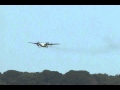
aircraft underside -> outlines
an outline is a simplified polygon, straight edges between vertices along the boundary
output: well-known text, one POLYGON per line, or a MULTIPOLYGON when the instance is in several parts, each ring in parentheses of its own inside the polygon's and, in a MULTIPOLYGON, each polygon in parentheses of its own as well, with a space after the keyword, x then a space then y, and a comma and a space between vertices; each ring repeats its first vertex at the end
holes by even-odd
POLYGON ((48 48, 48 46, 46 45, 41 45, 39 46, 48 48))

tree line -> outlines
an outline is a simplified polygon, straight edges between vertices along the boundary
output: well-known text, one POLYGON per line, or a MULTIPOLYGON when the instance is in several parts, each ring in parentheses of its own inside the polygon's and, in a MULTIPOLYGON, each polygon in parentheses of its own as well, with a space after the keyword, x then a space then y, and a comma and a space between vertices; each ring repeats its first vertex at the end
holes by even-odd
POLYGON ((56 71, 45 70, 41 72, 36 72, 32 73, 28 72, 21 72, 14 70, 9 70, 3 73, 0 73, 0 85, 120 85, 120 75, 118 75, 112 76, 112 75, 97 73, 99 74, 91 74, 87 71, 78 70, 80 71, 71 70, 64 74, 60 73, 56 71))

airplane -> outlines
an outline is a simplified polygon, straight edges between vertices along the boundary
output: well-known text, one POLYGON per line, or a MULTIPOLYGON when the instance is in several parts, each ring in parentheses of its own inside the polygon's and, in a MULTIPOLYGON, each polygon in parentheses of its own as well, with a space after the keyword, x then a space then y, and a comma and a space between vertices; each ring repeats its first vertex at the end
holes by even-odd
POLYGON ((29 43, 36 44, 39 48, 39 46, 48 48, 48 45, 52 45, 50 46, 55 45, 60 45, 57 43, 53 43, 45 42, 47 43, 39 42, 34 43, 32 42, 27 42, 29 43))

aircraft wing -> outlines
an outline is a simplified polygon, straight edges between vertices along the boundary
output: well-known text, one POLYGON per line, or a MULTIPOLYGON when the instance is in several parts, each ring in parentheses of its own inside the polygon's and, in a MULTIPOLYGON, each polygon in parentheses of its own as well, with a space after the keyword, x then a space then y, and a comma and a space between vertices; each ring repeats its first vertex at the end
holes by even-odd
POLYGON ((36 44, 38 43, 29 42, 28 43, 36 44))
POLYGON ((60 45, 57 43, 49 43, 46 45, 60 45))

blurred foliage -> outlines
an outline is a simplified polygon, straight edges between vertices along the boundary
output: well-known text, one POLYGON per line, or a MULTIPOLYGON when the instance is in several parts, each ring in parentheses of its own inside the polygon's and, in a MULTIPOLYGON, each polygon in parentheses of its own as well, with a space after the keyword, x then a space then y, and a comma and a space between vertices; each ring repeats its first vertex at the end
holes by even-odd
POLYGON ((36 72, 32 73, 28 72, 21 72, 13 70, 9 70, 5 72, 3 73, 4 74, 0 73, 0 85, 120 85, 120 75, 110 76, 112 75, 97 73, 99 74, 90 74, 89 72, 85 71, 77 71, 71 70, 68 72, 64 74, 62 74, 56 71, 45 70, 42 72, 36 72))

